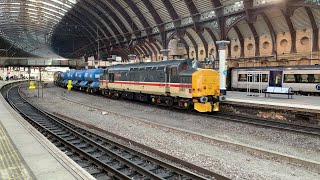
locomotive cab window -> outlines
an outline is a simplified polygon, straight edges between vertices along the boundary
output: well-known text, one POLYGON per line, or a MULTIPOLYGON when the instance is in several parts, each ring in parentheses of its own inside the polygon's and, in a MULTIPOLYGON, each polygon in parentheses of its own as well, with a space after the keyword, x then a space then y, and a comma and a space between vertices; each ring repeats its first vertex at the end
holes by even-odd
POLYGON ((192 77, 186 77, 188 76, 184 77, 180 77, 180 81, 181 83, 190 84, 192 79, 192 77))
POLYGON ((179 83, 178 68, 176 67, 171 67, 171 75, 170 82, 173 83, 179 83))

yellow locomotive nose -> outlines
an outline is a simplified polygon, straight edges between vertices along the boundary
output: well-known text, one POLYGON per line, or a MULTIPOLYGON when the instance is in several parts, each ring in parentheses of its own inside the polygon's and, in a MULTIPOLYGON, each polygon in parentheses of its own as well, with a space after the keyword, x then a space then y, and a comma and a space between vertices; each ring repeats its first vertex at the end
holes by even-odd
POLYGON ((218 72, 213 70, 207 69, 202 69, 193 73, 192 78, 192 87, 195 91, 192 92, 192 94, 194 105, 194 109, 200 112, 206 112, 219 111, 219 98, 220 94, 219 85, 219 76, 218 72))

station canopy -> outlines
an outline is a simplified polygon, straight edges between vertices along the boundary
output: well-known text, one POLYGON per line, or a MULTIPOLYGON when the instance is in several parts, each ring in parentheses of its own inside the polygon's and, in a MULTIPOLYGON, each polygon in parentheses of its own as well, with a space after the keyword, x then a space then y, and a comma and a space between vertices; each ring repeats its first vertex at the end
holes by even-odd
MULTIPOLYGON (((139 47, 141 52, 154 51, 162 49, 165 42, 163 32, 167 33, 166 38, 175 32, 179 35, 180 30, 184 29, 182 42, 186 45, 196 46, 200 42, 204 43, 210 37, 217 40, 221 39, 219 29, 221 25, 220 20, 225 19, 225 28, 242 18, 245 24, 251 16, 244 20, 243 15, 247 16, 251 11, 257 12, 264 8, 269 9, 258 17, 259 22, 266 21, 260 25, 241 27, 231 31, 235 34, 240 35, 250 31, 255 32, 255 28, 267 24, 268 28, 258 28, 258 35, 265 33, 259 31, 269 31, 273 30, 270 25, 273 21, 267 22, 268 12, 278 7, 270 5, 283 2, 285 7, 302 2, 312 3, 319 5, 319 0, 0 0, 0 56, 19 57, 30 56, 76 58, 98 54, 97 49, 109 52, 113 49, 122 48, 120 53, 128 55, 130 47, 135 44, 147 43, 146 47, 139 47), (204 32, 198 29, 199 25, 205 28, 204 38, 196 33, 204 32), (153 41, 160 42, 154 45, 153 41)), ((285 22, 282 17, 291 11, 287 11, 282 15, 278 15, 281 23, 285 22)), ((288 26, 291 30, 293 26, 288 26)), ((302 12, 307 15, 311 14, 302 12)))

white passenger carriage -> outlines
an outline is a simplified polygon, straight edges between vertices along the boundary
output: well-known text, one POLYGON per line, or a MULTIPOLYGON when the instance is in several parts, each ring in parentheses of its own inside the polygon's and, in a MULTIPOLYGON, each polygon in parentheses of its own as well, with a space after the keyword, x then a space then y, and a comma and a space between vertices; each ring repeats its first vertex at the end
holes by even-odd
POLYGON ((267 86, 278 87, 292 88, 294 92, 302 94, 315 94, 320 95, 320 66, 294 66, 292 67, 265 67, 243 68, 235 68, 231 70, 231 84, 228 84, 231 86, 231 90, 246 90, 248 82, 250 84, 252 89, 258 89, 259 82, 264 90, 267 86), (251 72, 257 72, 258 75, 247 77, 251 72))

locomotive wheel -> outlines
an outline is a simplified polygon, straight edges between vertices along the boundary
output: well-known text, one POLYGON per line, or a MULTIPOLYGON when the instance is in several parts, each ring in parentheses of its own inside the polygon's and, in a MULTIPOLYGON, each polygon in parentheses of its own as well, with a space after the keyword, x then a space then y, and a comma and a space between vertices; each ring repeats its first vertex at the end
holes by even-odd
POLYGON ((167 106, 173 106, 174 103, 172 99, 168 99, 164 101, 166 102, 167 106))

